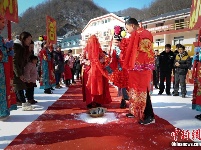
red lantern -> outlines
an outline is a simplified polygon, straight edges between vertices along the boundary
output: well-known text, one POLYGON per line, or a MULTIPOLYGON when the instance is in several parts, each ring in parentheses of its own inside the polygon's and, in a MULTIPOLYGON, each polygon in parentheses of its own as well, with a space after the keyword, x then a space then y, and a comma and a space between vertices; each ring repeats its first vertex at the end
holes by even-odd
POLYGON ((46 42, 47 38, 47 35, 43 35, 43 38, 46 42))

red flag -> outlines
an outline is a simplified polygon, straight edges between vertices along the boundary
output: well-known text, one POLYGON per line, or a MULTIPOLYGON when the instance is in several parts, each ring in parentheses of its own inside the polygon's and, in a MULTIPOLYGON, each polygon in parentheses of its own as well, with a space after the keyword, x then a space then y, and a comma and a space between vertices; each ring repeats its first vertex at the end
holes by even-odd
POLYGON ((12 21, 18 23, 19 19, 18 21, 18 5, 17 0, 1 0, 0 3, 0 13, 4 15, 6 20, 12 21))
POLYGON ((49 16, 46 17, 47 32, 47 42, 52 44, 56 44, 57 42, 56 26, 56 21, 52 18, 49 16))
POLYGON ((190 21, 189 28, 192 29, 197 29, 201 27, 201 12, 200 14, 201 10, 201 0, 192 0, 191 13, 190 17, 190 21))

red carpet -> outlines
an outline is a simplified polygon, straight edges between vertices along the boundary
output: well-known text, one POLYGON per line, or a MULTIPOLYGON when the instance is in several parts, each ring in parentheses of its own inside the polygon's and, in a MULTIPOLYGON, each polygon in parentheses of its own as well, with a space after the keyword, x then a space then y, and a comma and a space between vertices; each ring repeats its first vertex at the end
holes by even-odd
POLYGON ((149 149, 160 150, 169 149, 167 150, 176 149, 190 149, 194 147, 172 147, 171 144, 174 140, 170 133, 174 131, 174 127, 170 123, 163 119, 155 115, 156 123, 145 126, 138 124, 136 119, 132 118, 126 118, 125 116, 126 110, 119 109, 119 102, 120 98, 116 98, 117 92, 114 88, 110 88, 112 97, 114 101, 109 105, 104 106, 107 107, 109 112, 115 112, 119 120, 118 122, 113 122, 106 124, 91 124, 75 119, 75 116, 86 111, 85 103, 82 101, 81 84, 73 86, 58 100, 51 106, 48 109, 45 113, 40 116, 37 120, 33 122, 26 128, 8 145, 7 150, 12 149, 18 150, 22 149, 29 150, 40 150, 44 149, 63 150, 144 150, 149 149))

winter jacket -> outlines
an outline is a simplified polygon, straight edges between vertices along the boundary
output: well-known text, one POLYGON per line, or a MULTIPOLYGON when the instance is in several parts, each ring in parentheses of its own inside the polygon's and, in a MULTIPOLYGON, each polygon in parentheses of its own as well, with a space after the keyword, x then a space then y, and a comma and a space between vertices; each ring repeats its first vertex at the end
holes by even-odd
POLYGON ((155 56, 155 70, 158 70, 159 68, 159 55, 155 56))
POLYGON ((81 64, 79 59, 78 58, 75 62, 76 66, 75 67, 76 70, 81 70, 81 64))
POLYGON ((168 53, 167 54, 164 50, 161 54, 160 52, 159 61, 159 68, 160 72, 167 72, 171 73, 174 65, 174 61, 175 57, 174 53, 171 51, 168 53))
POLYGON ((188 71, 188 70, 191 66, 191 60, 187 52, 185 50, 183 54, 177 54, 175 59, 174 64, 177 62, 180 64, 178 67, 174 65, 175 69, 175 73, 177 73, 181 75, 186 75, 188 71))
POLYGON ((70 61, 69 62, 69 66, 72 70, 74 68, 75 58, 72 56, 66 56, 66 60, 70 61))
POLYGON ((24 73, 24 77, 27 83, 28 82, 36 83, 36 81, 38 78, 38 71, 36 70, 38 70, 36 66, 37 65, 31 62, 28 62, 26 66, 25 65, 24 73))
POLYGON ((22 46, 21 41, 17 40, 19 41, 15 41, 13 48, 14 50, 13 65, 14 73, 13 83, 15 91, 27 89, 26 88, 25 82, 23 82, 20 78, 20 76, 24 75, 24 68, 26 65, 28 61, 30 54, 29 49, 28 51, 28 47, 26 48, 22 46))
POLYGON ((53 54, 54 63, 55 67, 55 73, 63 73, 64 71, 64 57, 60 51, 55 51, 53 54))

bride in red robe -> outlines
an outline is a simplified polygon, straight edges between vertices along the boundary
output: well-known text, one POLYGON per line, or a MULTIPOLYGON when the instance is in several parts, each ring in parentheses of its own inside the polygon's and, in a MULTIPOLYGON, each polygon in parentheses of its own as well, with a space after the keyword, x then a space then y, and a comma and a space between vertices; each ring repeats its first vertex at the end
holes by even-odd
POLYGON ((83 75, 82 79, 83 93, 83 101, 85 101, 88 108, 96 107, 100 107, 104 104, 108 104, 112 101, 109 90, 109 86, 108 79, 104 76, 105 74, 103 70, 104 64, 104 58, 105 56, 103 52, 100 47, 100 45, 96 36, 92 35, 89 39, 86 46, 84 54, 85 59, 83 59, 83 75))

